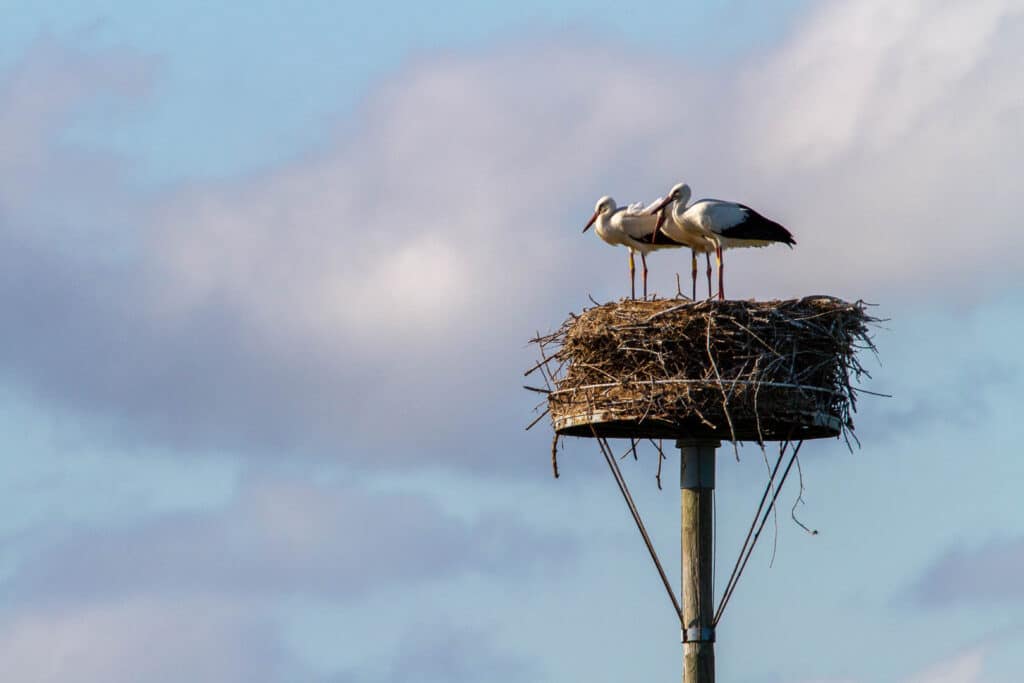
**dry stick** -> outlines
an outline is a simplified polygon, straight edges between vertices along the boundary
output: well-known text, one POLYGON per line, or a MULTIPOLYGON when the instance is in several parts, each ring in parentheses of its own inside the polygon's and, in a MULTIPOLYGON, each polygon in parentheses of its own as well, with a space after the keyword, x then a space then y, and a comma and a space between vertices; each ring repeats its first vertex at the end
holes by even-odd
POLYGON ((537 424, 541 419, 549 413, 550 408, 546 408, 541 414, 528 425, 525 429, 527 431, 537 424))
POLYGON ((661 481, 661 477, 662 463, 666 458, 663 452, 662 445, 662 440, 659 439, 657 444, 654 443, 653 439, 648 439, 657 450, 658 456, 658 466, 656 476, 657 485, 659 490, 662 490, 661 481))
POLYGON ((635 443, 631 438, 630 442, 631 446, 624 451, 622 455, 618 456, 618 460, 624 459, 635 449, 635 443))
POLYGON ((540 361, 524 372, 524 376, 528 376, 552 360, 553 358, 545 357, 543 353, 543 347, 541 347, 542 360, 540 361))
MULTIPOLYGON (((760 415, 758 407, 758 401, 761 384, 755 384, 753 400, 753 410, 755 418, 755 423, 758 436, 758 442, 766 463, 766 467, 770 469, 764 445, 764 439, 761 424, 760 415)), ((759 364, 759 358, 755 363, 751 371, 751 377, 758 368, 759 364)))
MULTIPOLYGON (((851 387, 851 392, 855 393, 860 393, 867 394, 873 396, 888 398, 893 398, 893 395, 889 394, 874 392, 864 389, 851 387)), ((864 374, 870 377, 865 371, 864 374)))
MULTIPOLYGON (((735 392, 739 384, 735 382, 732 382, 726 399, 731 399, 735 392)), ((743 365, 737 373, 737 379, 741 377, 746 369, 747 365, 750 363, 749 358, 744 361, 743 365)), ((755 384, 755 387, 757 384, 756 380, 748 380, 755 384)))
POLYGON ((694 302, 690 301, 689 302, 671 307, 655 313, 643 320, 640 324, 645 325, 660 317, 691 306, 694 302))
POLYGON ((818 535, 818 529, 810 529, 805 525, 796 517, 795 512, 797 505, 805 502, 802 496, 804 489, 802 470, 799 459, 797 457, 796 462, 799 478, 799 492, 791 510, 791 517, 795 523, 811 535, 818 535))
POLYGON ((773 353, 777 356, 781 356, 776 349, 775 349, 769 344, 759 336, 747 327, 735 320, 732 322, 745 331, 751 336, 763 344, 765 348, 773 353))
MULTIPOLYGON (((772 514, 773 524, 773 539, 771 556, 769 562, 769 568, 773 567, 777 552, 778 534, 778 517, 777 506, 773 505, 770 509, 772 514)), ((780 456, 784 452, 780 447, 780 456)))
POLYGON ((681 624, 684 625, 683 614, 678 600, 675 595, 644 525, 614 456, 605 438, 597 436, 596 432, 591 424, 591 431, 595 437, 616 482, 624 498, 653 561, 676 612, 681 624))
MULTIPOLYGON (((775 473, 771 469, 766 452, 761 425, 760 416, 757 403, 760 385, 756 385, 754 395, 754 407, 753 407, 758 435, 758 443, 764 459, 766 467, 770 474, 769 482, 765 492, 767 494, 772 485, 775 473)), ((773 524, 774 530, 772 560, 773 563, 777 546, 778 534, 778 523, 777 513, 773 515, 773 524)), ((784 445, 780 447, 780 458, 778 462, 780 463, 786 447, 784 445)), ((755 515, 755 521, 760 513, 760 508, 755 515)), ((755 370, 759 361, 755 361, 755 370)), ((789 443, 788 438, 785 443, 789 443)), ((764 501, 762 497, 762 506, 764 501)), ((778 467, 777 463, 776 472, 778 467)))
POLYGON ((801 439, 797 445, 781 478, 778 486, 765 513, 755 534, 730 590, 724 595, 711 625, 716 626, 722 615, 750 558, 765 524, 769 513, 774 506, 778 496, 782 489, 803 442, 801 439))
MULTIPOLYGON (((549 391, 552 390, 553 379, 550 375, 547 361, 540 369, 546 386, 549 391)), ((541 351, 541 356, 547 360, 542 346, 541 351)), ((540 337, 539 329, 536 332, 536 338, 540 337)))
POLYGON ((710 342, 710 335, 712 318, 708 315, 707 319, 706 336, 706 348, 709 360, 715 373, 723 398, 723 411, 730 429, 731 440, 734 450, 736 460, 739 461, 738 449, 735 432, 730 413, 728 409, 728 397, 725 392, 721 377, 711 351, 710 342))
POLYGON ((663 454, 659 452, 658 457, 658 466, 656 474, 656 482, 658 490, 661 491, 662 489, 661 478, 662 462, 664 458, 663 454))
MULTIPOLYGON (((557 387, 557 383, 555 379, 555 373, 552 372, 550 366, 551 362, 558 359, 555 357, 549 357, 547 362, 540 367, 540 371, 545 383, 545 385, 550 391, 557 387)), ((561 364, 556 371, 556 372, 561 370, 561 364)))
POLYGON ((552 459, 553 476, 557 479, 559 478, 559 475, 557 459, 557 450, 559 438, 557 431, 553 438, 551 451, 552 459))
POLYGON ((621 379, 597 366, 589 363, 585 363, 581 361, 577 361, 576 365, 595 370, 613 380, 610 386, 621 386, 623 383, 621 379))

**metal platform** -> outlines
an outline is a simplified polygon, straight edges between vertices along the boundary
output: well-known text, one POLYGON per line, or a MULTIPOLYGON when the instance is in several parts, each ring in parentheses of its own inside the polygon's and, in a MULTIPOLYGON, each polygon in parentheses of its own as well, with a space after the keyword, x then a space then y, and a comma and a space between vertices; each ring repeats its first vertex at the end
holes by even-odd
POLYGON ((728 424, 711 426, 694 416, 682 416, 676 423, 653 419, 639 420, 621 420, 607 410, 586 413, 554 416, 553 420, 555 431, 562 436, 649 439, 714 439, 725 441, 751 441, 756 442, 760 439, 768 441, 801 440, 838 437, 841 433, 842 423, 838 417, 824 413, 799 416, 798 420, 783 423, 777 420, 762 419, 759 432, 757 421, 748 420, 733 420, 732 430, 728 424))

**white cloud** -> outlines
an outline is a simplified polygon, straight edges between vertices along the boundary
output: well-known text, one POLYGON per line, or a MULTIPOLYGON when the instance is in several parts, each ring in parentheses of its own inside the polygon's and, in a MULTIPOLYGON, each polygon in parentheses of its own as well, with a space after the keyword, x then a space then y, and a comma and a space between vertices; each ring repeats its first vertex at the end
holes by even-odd
MULTIPOLYGON (((59 144, 59 124, 35 125, 36 100, 10 85, 0 95, 11 111, 0 139, 34 139, 51 152, 45 174, 32 176, 38 202, 0 199, 8 278, 0 293, 18 330, 0 346, 2 364, 31 388, 75 408, 121 419, 135 433, 187 448, 198 445, 262 451, 290 448, 329 453, 371 452, 359 463, 423 462, 425 449, 449 462, 478 463, 468 449, 451 447, 457 436, 491 434, 525 357, 523 339, 585 303, 587 292, 625 294, 625 256, 578 232, 597 196, 611 192, 620 201, 651 198, 682 177, 697 193, 744 200, 790 226, 799 247, 728 255, 730 294, 767 297, 826 292, 881 301, 930 296, 937 285, 970 301, 1002 283, 1020 284, 1017 179, 1022 173, 1024 25, 1019 2, 885 4, 879 0, 845 0, 816 7, 779 49, 704 73, 669 58, 552 44, 425 59, 382 84, 324 148, 254 177, 169 191, 145 202, 99 161, 96 172, 59 144), (68 250, 59 236, 66 216, 91 216, 112 205, 123 208, 103 229, 129 246, 112 267, 98 268, 88 247, 68 250), (97 189, 87 196, 67 190, 75 180, 57 171, 66 162, 97 189), (40 230, 53 232, 32 266, 25 265, 40 230), (49 212, 54 192, 63 192, 60 222, 49 212)), ((688 269, 685 255, 660 254, 652 259, 652 282, 657 290, 674 289, 673 271, 688 269)), ((55 75, 27 67, 44 91, 55 75)), ((103 86, 104 79, 86 68, 82 81, 103 86)), ((69 111, 64 100, 47 109, 69 111)))
MULTIPOLYGON (((938 3, 927 0, 893 3, 878 0, 822 3, 780 53, 747 74, 744 91, 756 102, 767 102, 769 107, 758 107, 764 128, 753 128, 755 153, 764 166, 817 167, 843 163, 842 157, 853 152, 892 155, 905 136, 920 134, 919 126, 936 121, 945 122, 963 95, 962 87, 979 67, 995 71, 996 79, 1007 85, 1014 79, 1014 63, 985 65, 986 60, 1006 37, 996 33, 1024 9, 1014 0, 995 0, 972 3, 938 3)), ((973 116, 993 117, 1001 108, 1020 104, 1020 98, 997 88, 985 92, 985 99, 961 104, 973 116)), ((957 148, 972 141, 933 139, 932 143, 941 147, 952 142, 957 148)))
MULTIPOLYGON (((485 679, 504 682, 536 680, 536 666, 498 648, 483 634, 466 632, 435 623, 430 628, 407 633, 391 658, 362 662, 358 669, 331 673, 314 671, 291 651, 272 614, 259 605, 228 600, 185 598, 150 598, 113 601, 51 609, 39 609, 0 616, 0 662, 6 679, 27 683, 139 683, 179 683, 184 680, 199 683, 398 683, 409 681, 468 683, 485 679)), ((349 648, 354 644, 342 642, 338 647, 349 648)))
POLYGON ((224 508, 172 513, 113 528, 82 525, 46 530, 58 539, 18 557, 0 581, 0 668, 11 681, 155 681, 334 681, 338 683, 389 683, 393 681, 476 681, 490 669, 493 681, 532 680, 533 665, 464 626, 449 625, 453 616, 423 607, 416 614, 428 627, 389 624, 380 632, 351 625, 361 638, 379 639, 375 652, 388 651, 388 658, 369 655, 343 637, 341 647, 352 647, 341 659, 353 669, 322 676, 308 669, 288 644, 284 627, 326 613, 346 622, 375 599, 405 602, 424 591, 484 581, 500 592, 521 585, 537 572, 573 566, 576 541, 559 533, 538 530, 490 509, 479 510, 472 520, 443 511, 441 504, 419 494, 372 492, 346 484, 313 483, 272 474, 243 478, 233 499, 224 508))
POLYGON ((746 171, 754 182, 781 198, 773 200, 796 229, 802 262, 787 275, 792 282, 816 282, 855 295, 863 293, 884 298, 925 295, 938 284, 944 293, 967 300, 987 293, 1019 271, 1009 254, 1022 247, 1012 178, 1019 176, 1024 166, 1014 150, 1024 145, 1024 98, 1020 75, 1024 70, 1024 53, 1016 47, 1024 38, 1024 8, 1017 0, 965 3, 850 1, 822 5, 775 56, 744 74, 744 109, 752 112, 750 125, 742 129, 752 164, 746 171))
MULTIPOLYGON (((900 683, 979 683, 990 680, 984 677, 985 671, 985 662, 988 652, 988 648, 984 646, 975 646, 959 652, 952 656, 927 665, 922 669, 900 679, 900 683)), ((804 680, 800 683, 857 683, 861 681, 875 680, 875 678, 865 677, 864 678, 822 679, 804 680)))
POLYGON ((980 683, 988 679, 984 678, 985 649, 979 647, 967 650, 947 660, 931 666, 907 679, 905 683, 980 683))
POLYGON ((314 676, 293 660, 285 651, 275 631, 266 620, 236 605, 208 601, 143 599, 56 610, 36 610, 0 619, 0 659, 6 679, 36 683, 45 683, 72 680, 81 683, 117 683, 191 681, 314 681, 314 676))

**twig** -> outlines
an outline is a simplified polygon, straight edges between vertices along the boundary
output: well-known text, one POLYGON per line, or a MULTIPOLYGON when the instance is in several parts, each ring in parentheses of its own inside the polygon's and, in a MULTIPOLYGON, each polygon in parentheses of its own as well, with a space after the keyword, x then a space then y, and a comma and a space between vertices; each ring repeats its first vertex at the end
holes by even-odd
POLYGON ((659 440, 658 444, 654 444, 654 440, 650 440, 652 444, 656 447, 658 455, 658 466, 656 475, 656 479, 658 490, 662 490, 661 479, 662 463, 666 458, 663 452, 661 440, 659 440))
POLYGON ((728 397, 725 392, 721 376, 719 372, 711 350, 710 341, 711 322, 712 320, 711 316, 707 316, 706 337, 706 348, 709 361, 713 369, 723 396, 723 403, 722 407, 730 430, 731 440, 734 450, 736 460, 739 461, 738 448, 735 431, 728 408, 728 397))
POLYGON ((556 432, 553 437, 551 451, 551 459, 554 479, 559 479, 559 474, 557 458, 557 451, 559 439, 559 434, 556 432))
POLYGON ((528 431, 534 426, 546 415, 550 412, 550 406, 547 408, 525 428, 525 431, 528 431))
POLYGON ((806 532, 811 535, 818 535, 818 530, 809 528, 796 517, 795 510, 798 504, 806 504, 803 498, 804 486, 802 472, 802 468, 800 464, 799 457, 796 460, 797 469, 799 477, 799 490, 798 495, 791 509, 791 517, 795 523, 799 526, 806 532))

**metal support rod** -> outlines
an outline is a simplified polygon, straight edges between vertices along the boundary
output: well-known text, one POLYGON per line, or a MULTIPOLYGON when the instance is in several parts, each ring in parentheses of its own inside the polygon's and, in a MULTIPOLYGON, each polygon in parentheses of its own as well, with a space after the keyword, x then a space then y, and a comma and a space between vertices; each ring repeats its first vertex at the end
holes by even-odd
POLYGON ((681 453, 680 487, 681 491, 682 608, 683 614, 683 683, 714 683, 714 666, 713 537, 713 497, 715 482, 715 452, 720 443, 716 440, 679 440, 676 444, 681 453))

